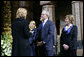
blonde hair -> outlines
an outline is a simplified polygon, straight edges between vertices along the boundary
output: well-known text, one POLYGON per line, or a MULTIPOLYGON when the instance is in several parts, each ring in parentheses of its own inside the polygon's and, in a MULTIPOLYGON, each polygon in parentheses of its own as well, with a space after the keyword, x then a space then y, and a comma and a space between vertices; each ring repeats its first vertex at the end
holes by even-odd
POLYGON ((34 30, 33 29, 36 28, 36 24, 35 21, 31 20, 33 21, 30 21, 29 25, 30 30, 34 30), (30 24, 31 25, 32 23, 34 26, 35 27, 31 28, 30 24))
POLYGON ((72 24, 74 20, 74 16, 72 15, 66 15, 65 17, 69 19, 71 22, 72 24))
POLYGON ((25 18, 26 19, 27 14, 27 10, 24 8, 19 8, 16 13, 16 18, 25 18))

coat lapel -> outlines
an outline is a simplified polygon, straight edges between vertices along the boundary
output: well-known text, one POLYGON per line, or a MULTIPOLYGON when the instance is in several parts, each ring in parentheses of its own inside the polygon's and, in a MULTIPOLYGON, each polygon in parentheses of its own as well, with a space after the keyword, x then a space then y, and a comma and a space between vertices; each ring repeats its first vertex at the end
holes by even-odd
POLYGON ((44 29, 47 27, 48 23, 49 20, 48 19, 43 28, 44 29))

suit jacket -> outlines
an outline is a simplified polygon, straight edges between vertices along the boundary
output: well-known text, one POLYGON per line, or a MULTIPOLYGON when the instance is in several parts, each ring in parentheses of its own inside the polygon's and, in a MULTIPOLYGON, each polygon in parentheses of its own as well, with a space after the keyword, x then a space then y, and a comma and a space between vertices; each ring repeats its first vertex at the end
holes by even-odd
POLYGON ((28 24, 27 20, 26 20, 22 18, 17 18, 13 24, 12 22, 12 32, 13 40, 12 47, 13 45, 12 50, 12 56, 30 56, 30 53, 31 49, 30 51, 29 39, 30 35, 29 31, 28 24))
POLYGON ((54 34, 53 45, 56 46, 56 42, 57 42, 56 38, 57 36, 57 32, 55 24, 54 25, 54 34))
POLYGON ((40 31, 41 29, 41 39, 44 43, 45 41, 45 46, 46 50, 53 50, 53 45, 54 33, 54 23, 52 21, 48 20, 47 21, 42 29, 42 22, 39 26, 40 31))
POLYGON ((63 46, 61 45, 66 44, 69 46, 69 50, 72 50, 77 49, 77 32, 78 34, 77 30, 77 26, 73 25, 73 26, 69 34, 66 33, 68 32, 64 32, 64 28, 63 27, 62 33, 60 38, 61 48, 62 50, 63 48, 63 46))
POLYGON ((32 45, 36 45, 36 41, 38 37, 38 32, 36 27, 35 29, 31 30, 34 31, 30 36, 29 41, 29 43, 32 47, 32 45))

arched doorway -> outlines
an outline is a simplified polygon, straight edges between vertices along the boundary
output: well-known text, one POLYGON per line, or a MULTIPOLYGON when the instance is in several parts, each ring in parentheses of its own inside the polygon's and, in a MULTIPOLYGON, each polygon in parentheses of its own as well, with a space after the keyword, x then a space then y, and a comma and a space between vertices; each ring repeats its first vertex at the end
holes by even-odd
POLYGON ((19 7, 23 7, 27 9, 28 10, 27 19, 30 23, 31 20, 34 20, 36 22, 37 26, 40 24, 40 19, 41 11, 42 7, 40 5, 40 1, 11 1, 11 5, 12 17, 11 21, 13 22, 15 20, 16 12, 19 7))

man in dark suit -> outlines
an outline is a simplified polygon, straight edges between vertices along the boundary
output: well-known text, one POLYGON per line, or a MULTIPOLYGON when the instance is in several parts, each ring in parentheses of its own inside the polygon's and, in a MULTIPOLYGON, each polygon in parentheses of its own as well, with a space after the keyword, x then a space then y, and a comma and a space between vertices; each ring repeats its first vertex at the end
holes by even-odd
POLYGON ((39 19, 43 22, 39 25, 39 29, 41 32, 41 41, 39 42, 37 42, 37 46, 43 46, 44 47, 42 52, 45 53, 46 51, 46 56, 53 56, 53 46, 54 32, 54 23, 53 22, 49 20, 49 12, 45 10, 43 10, 41 14, 41 19, 39 19))
POLYGON ((31 50, 29 43, 29 39, 30 35, 28 25, 27 19, 26 21, 27 10, 23 8, 19 8, 17 11, 16 15, 16 19, 14 23, 12 23, 12 34, 13 38, 12 49, 12 56, 30 56, 31 50))

